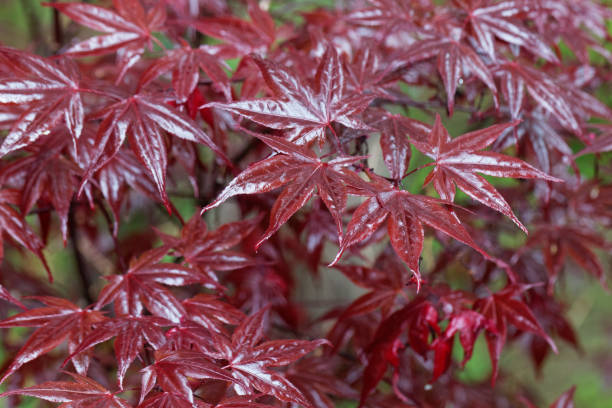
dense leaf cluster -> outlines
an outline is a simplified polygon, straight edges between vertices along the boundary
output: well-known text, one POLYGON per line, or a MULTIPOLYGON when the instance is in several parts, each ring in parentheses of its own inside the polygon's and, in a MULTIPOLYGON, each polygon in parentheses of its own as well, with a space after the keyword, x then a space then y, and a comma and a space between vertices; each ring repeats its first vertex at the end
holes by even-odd
MULTIPOLYGON (((71 407, 202 407, 215 408, 317 407, 532 407, 527 390, 511 391, 493 384, 505 374, 499 360, 506 344, 521 338, 538 369, 558 339, 578 347, 578 339, 553 292, 569 261, 606 285, 602 254, 612 249, 602 231, 612 226, 610 165, 604 153, 612 149, 611 110, 592 95, 608 80, 611 55, 604 45, 611 11, 594 0, 414 0, 352 0, 294 15, 287 4, 271 8, 269 1, 169 0, 49 2, 47 11, 57 14, 55 32, 78 33, 74 38, 59 38, 54 51, 44 56, 7 47, 0 47, 0 229, 12 248, 3 265, 3 328, 33 328, 17 343, 4 329, 3 346, 12 356, 1 372, 6 406, 16 406, 24 395, 71 407), (63 292, 31 276, 28 251, 40 259, 52 282, 54 263, 46 261, 59 235, 73 250, 83 289, 63 292), (340 296, 324 314, 295 297, 303 281, 338 272, 364 291, 351 302, 340 296), (492 384, 466 383, 456 375, 471 357, 477 337, 484 336, 492 365, 492 384), (591 177, 581 174, 576 158, 590 154, 597 169, 591 177), (127 231, 131 217, 148 213, 146 226, 127 231), (452 358, 456 339, 463 351, 463 362, 452 358), (501 245, 500 234, 515 237, 513 245, 501 245), (461 276, 461 285, 448 276, 450 271, 461 276), (519 179, 502 185, 498 178, 519 179), (187 221, 180 215, 196 211, 187 221)), ((572 407, 573 388, 550 407, 572 407)))

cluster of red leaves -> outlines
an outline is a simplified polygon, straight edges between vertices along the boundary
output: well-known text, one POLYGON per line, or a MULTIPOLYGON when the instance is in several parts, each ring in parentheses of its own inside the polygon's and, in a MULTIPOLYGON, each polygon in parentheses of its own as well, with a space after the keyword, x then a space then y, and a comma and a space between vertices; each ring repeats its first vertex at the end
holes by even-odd
MULTIPOLYGON (((345 400, 363 407, 501 407, 534 404, 490 385, 464 383, 454 375, 470 360, 478 335, 484 335, 493 367, 492 384, 504 369, 498 365, 505 343, 524 337, 538 369, 558 337, 578 348, 578 340, 553 291, 569 260, 605 284, 605 270, 597 252, 611 250, 600 229, 612 226, 610 173, 601 154, 612 149, 612 130, 590 119, 611 120, 612 111, 591 94, 605 82, 612 57, 604 46, 611 11, 593 0, 457 0, 447 1, 357 0, 342 2, 343 8, 302 11, 299 24, 281 8, 266 9, 270 2, 202 0, 117 0, 102 2, 50 2, 47 11, 66 16, 67 28, 87 27, 82 40, 68 39, 47 56, 0 47, 0 230, 16 247, 34 252, 52 278, 43 250, 60 232, 65 246, 70 239, 83 290, 58 291, 28 274, 24 262, 4 261, 3 314, 15 306, 22 310, 0 321, 0 328, 34 327, 26 342, 3 341, 11 357, 0 378, 10 386, 2 396, 13 407, 24 394, 70 407, 172 407, 261 408, 279 406, 330 408, 345 400), (308 268, 316 280, 319 273, 340 273, 367 292, 349 304, 338 305, 319 317, 294 295, 308 268), (453 118, 461 111, 471 131, 452 138, 439 115, 453 118), (579 174, 576 157, 593 155, 598 170, 590 180, 579 174), (507 218, 530 236, 511 248, 499 244, 499 233, 520 234, 507 218), (435 264, 422 269, 422 250, 429 239, 443 245, 435 253, 435 264), (148 215, 149 224, 135 232, 122 229, 134 214, 148 215), (186 223, 175 206, 187 197, 196 214, 186 223), (465 276, 462 289, 452 289, 446 271, 458 271, 465 276), (500 192, 491 177, 525 179, 500 192), (92 267, 103 273, 106 282, 93 297, 92 267), (452 354, 456 336, 463 351, 463 362, 455 363, 452 354), (590 64, 590 52, 600 53, 606 63, 590 64), (56 381, 60 366, 72 377, 70 381, 56 381), (218 219, 237 212, 238 222, 219 223, 218 219), (414 184, 416 173, 428 172, 423 186, 414 184), (163 231, 179 222, 178 235, 163 231), (223 211, 228 200, 237 204, 232 211, 223 211)), ((573 388, 550 407, 572 407, 573 388)), ((64 30, 58 17, 55 32, 64 30)))

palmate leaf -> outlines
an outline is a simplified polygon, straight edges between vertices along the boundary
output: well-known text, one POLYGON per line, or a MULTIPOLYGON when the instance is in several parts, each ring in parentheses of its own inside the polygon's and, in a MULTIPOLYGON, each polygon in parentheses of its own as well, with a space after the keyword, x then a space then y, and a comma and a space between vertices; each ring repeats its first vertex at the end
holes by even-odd
POLYGON ((136 317, 126 316, 119 316, 96 324, 91 333, 84 337, 78 347, 72 353, 73 357, 93 347, 97 344, 101 343, 115 337, 114 348, 118 366, 117 373, 119 388, 123 390, 123 381, 128 368, 142 350, 146 342, 156 350, 161 348, 165 344, 166 340, 162 328, 173 324, 169 321, 162 318, 151 316, 136 317))
POLYGON ((112 393, 95 381, 87 377, 72 373, 67 373, 74 378, 74 382, 60 381, 48 382, 38 385, 22 389, 14 390, 0 394, 0 398, 12 395, 22 395, 29 396, 57 403, 62 403, 61 408, 130 408, 132 407, 128 402, 112 393))
POLYGON ((217 56, 213 55, 203 46, 193 49, 188 44, 184 44, 181 48, 169 51, 167 55, 154 61, 154 62, 143 74, 140 80, 140 86, 143 86, 152 81, 156 78, 168 72, 172 72, 172 83, 177 99, 177 103, 185 103, 196 88, 200 77, 199 69, 201 69, 207 74, 214 84, 220 88, 228 101, 231 97, 231 90, 228 78, 223 68, 227 68, 227 64, 217 56))
MULTIPOLYGON (((72 199, 78 189, 80 183, 79 179, 82 171, 79 166, 66 157, 62 153, 70 147, 70 139, 67 131, 63 128, 56 129, 50 135, 40 140, 29 148, 31 154, 12 161, 0 171, 0 180, 6 180, 6 185, 21 189, 22 193, 20 205, 22 213, 28 214, 37 203, 50 203, 60 218, 60 229, 65 246, 68 235, 68 216, 72 199)), ((86 196, 90 196, 89 191, 86 196)))
POLYGON ((362 95, 348 92, 342 65, 336 50, 330 45, 327 49, 320 62, 312 84, 298 77, 288 69, 276 64, 271 61, 253 57, 274 97, 270 98, 240 101, 229 103, 210 103, 205 107, 214 107, 232 112, 240 115, 269 128, 291 130, 289 139, 299 145, 308 144, 314 141, 325 142, 325 129, 331 129, 331 123, 336 122, 353 129, 367 129, 366 125, 359 119, 358 114, 364 110, 373 98, 373 95, 362 95))
POLYGON ((29 250, 41 260, 51 283, 53 278, 45 257, 42 251, 44 246, 43 242, 34 232, 21 214, 12 207, 21 203, 21 195, 19 191, 8 189, 2 189, 0 192, 0 262, 4 257, 4 234, 8 235, 15 241, 29 250))
POLYGON ((239 394, 251 394, 253 389, 272 396, 282 401, 294 403, 307 407, 313 406, 297 388, 280 373, 273 371, 268 367, 278 367, 287 365, 299 359, 324 344, 330 344, 325 340, 308 341, 304 340, 274 340, 261 343, 264 334, 265 324, 268 309, 265 308, 243 320, 235 330, 230 340, 220 336, 216 336, 217 346, 220 352, 224 354, 223 358, 228 361, 228 365, 237 381, 234 387, 239 394))
POLYGON ((235 270, 256 264, 256 260, 249 256, 237 250, 229 249, 235 247, 251 233, 256 226, 260 218, 225 224, 213 231, 209 231, 205 221, 197 213, 183 226, 179 238, 158 232, 159 236, 166 246, 172 249, 174 254, 182 256, 187 263, 200 270, 211 278, 212 287, 218 287, 215 272, 235 270))
POLYGON ((537 225, 536 231, 529 238, 526 244, 529 247, 540 247, 544 257, 544 264, 548 274, 548 282, 552 288, 568 258, 572 259, 576 264, 599 280, 602 286, 607 287, 605 269, 598 256, 592 249, 596 248, 610 251, 611 245, 599 233, 583 227, 569 225, 563 226, 548 224, 537 225))
POLYGON ((479 299, 474 306, 475 310, 492 322, 495 329, 486 332, 486 339, 493 368, 492 379, 492 383, 495 383, 498 374, 500 354, 507 339, 508 324, 511 324, 521 331, 535 334, 545 339, 554 352, 557 353, 557 349, 555 343, 544 331, 528 306, 519 298, 522 293, 531 287, 528 285, 509 285, 502 290, 484 298, 479 299))
POLYGON ((440 36, 417 41, 400 54, 395 62, 400 67, 431 59, 437 56, 437 69, 444 85, 447 99, 447 107, 449 115, 453 115, 455 94, 462 74, 475 76, 490 89, 497 105, 497 89, 491 71, 474 50, 455 39, 444 36, 440 36))
POLYGON ((438 320, 438 313, 432 304, 421 297, 417 297, 404 307, 396 311, 380 323, 367 350, 367 357, 368 363, 364 371, 359 406, 363 407, 367 399, 383 377, 390 363, 393 367, 396 373, 393 378, 397 378, 400 362, 399 352, 404 346, 400 338, 403 332, 407 330, 409 346, 419 354, 424 355, 429 348, 429 337, 432 332, 439 333, 438 320))
POLYGON ((262 54, 273 44, 277 37, 277 31, 273 18, 267 11, 260 8, 259 2, 252 0, 247 0, 247 10, 251 21, 247 21, 231 16, 221 16, 200 18, 193 26, 202 33, 221 40, 225 43, 222 51, 224 55, 231 56, 241 56, 253 53, 262 54))
POLYGON ((408 169, 411 156, 411 139, 425 141, 432 130, 429 125, 402 115, 394 115, 382 109, 369 108, 364 115, 367 124, 380 132, 380 144, 384 161, 393 179, 399 181, 406 175, 408 169))
POLYGON ((208 282, 211 278, 195 270, 175 263, 161 263, 160 261, 167 253, 167 247, 161 247, 150 250, 131 260, 128 271, 122 275, 112 275, 106 279, 110 282, 101 291, 95 308, 99 309, 114 301, 114 309, 117 315, 122 316, 127 315, 137 317, 142 315, 145 308, 154 315, 178 323, 185 314, 185 309, 179 300, 167 289, 161 285, 182 286, 197 283, 208 282))
POLYGON ((142 370, 142 380, 140 402, 151 392, 156 385, 160 387, 165 391, 177 393, 192 403, 194 402, 193 392, 189 382, 189 378, 202 379, 210 379, 231 382, 237 382, 229 371, 215 364, 203 354, 198 352, 182 351, 170 353, 162 351, 156 353, 156 361, 142 370))
MULTIPOLYGON (((66 340, 70 351, 74 351, 84 338, 91 330, 93 325, 105 319, 101 312, 88 309, 82 309, 67 300, 53 297, 35 297, 35 299, 45 304, 45 307, 28 310, 0 321, 0 328, 17 327, 38 327, 19 351, 5 372, 0 382, 3 382, 23 365, 47 353, 66 340)), ((89 355, 81 355, 72 358, 73 364, 80 374, 85 374, 89 364, 89 355)))
POLYGON ((28 146, 47 134, 63 119, 75 143, 82 133, 84 122, 84 110, 81 94, 80 76, 76 64, 68 59, 61 59, 57 62, 24 52, 0 46, 0 61, 10 75, 0 73, 0 105, 4 105, 18 113, 19 117, 12 122, 12 126, 0 149, 0 157, 28 146), (27 106, 25 110, 19 109, 23 105, 27 106))
POLYGON ((591 117, 609 118, 612 114, 609 108, 595 97, 580 90, 565 81, 563 83, 544 72, 514 61, 500 64, 495 68, 495 74, 501 78, 501 90, 510 110, 511 119, 517 119, 525 108, 525 91, 529 94, 544 110, 556 118, 562 126, 580 136, 584 133, 582 121, 591 117))
POLYGON ((94 173, 116 156, 125 140, 129 137, 131 149, 147 171, 148 176, 153 180, 165 205, 170 209, 170 204, 165 190, 166 184, 167 151, 163 131, 167 132, 182 139, 206 145, 212 149, 219 157, 230 163, 225 155, 199 126, 185 114, 171 107, 161 98, 147 94, 136 94, 123 100, 106 107, 96 115, 104 120, 100 125, 90 152, 89 165, 83 177, 83 184, 92 177, 94 173))
POLYGON ((370 196, 355 210, 347 228, 347 231, 341 243, 340 249, 330 266, 335 265, 340 259, 346 249, 368 238, 386 221, 391 244, 398 255, 408 266, 415 277, 420 288, 419 258, 423 248, 424 232, 423 223, 473 248, 482 254, 487 260, 492 258, 476 244, 453 211, 446 207, 450 202, 421 195, 414 195, 396 188, 382 179, 376 177, 377 191, 370 196))
POLYGON ((311 150, 280 138, 261 134, 253 134, 279 153, 250 166, 232 180, 213 202, 204 208, 202 212, 212 209, 233 196, 244 194, 265 193, 286 186, 276 201, 272 209, 268 228, 256 246, 259 246, 275 232, 314 195, 315 189, 336 222, 339 235, 342 235, 342 213, 345 209, 348 192, 357 191, 366 183, 347 167, 360 161, 363 157, 340 157, 328 162, 321 161, 311 150))
POLYGON ((517 218, 503 196, 485 179, 476 173, 480 173, 498 177, 523 178, 537 178, 550 181, 563 181, 546 174, 523 161, 519 159, 493 152, 479 151, 490 145, 505 131, 517 123, 512 123, 494 126, 468 133, 452 139, 442 124, 438 114, 435 123, 427 141, 412 140, 412 144, 422 152, 435 160, 433 172, 428 175, 426 183, 433 181, 434 187, 442 199, 452 202, 455 197, 456 186, 473 198, 511 218, 527 234, 527 230, 517 218))
POLYGON ((457 3, 461 5, 467 13, 467 17, 478 43, 491 59, 497 60, 495 38, 516 46, 522 47, 534 54, 548 61, 558 62, 557 57, 549 45, 539 36, 528 29, 519 17, 537 9, 534 5, 538 1, 518 0, 513 0, 501 2, 464 0, 458 0, 457 3))
POLYGON ((443 334, 432 343, 432 347, 435 351, 433 375, 432 381, 434 381, 447 371, 450 365, 455 334, 459 332, 459 339, 464 352, 464 357, 461 365, 464 366, 470 359, 472 355, 475 342, 481 330, 487 330, 494 335, 497 334, 494 322, 486 318, 481 314, 472 310, 461 310, 451 316, 447 326, 443 334))
POLYGON ((81 3, 43 3, 44 5, 55 8, 73 20, 96 31, 100 31, 106 34, 87 39, 72 46, 66 50, 65 54, 76 56, 90 56, 101 55, 114 52, 118 53, 119 72, 117 82, 123 77, 127 70, 139 60, 146 46, 151 44, 153 32, 161 30, 166 17, 166 7, 164 2, 157 2, 156 6, 148 11, 144 10, 139 0, 113 0, 113 4, 116 11, 94 5, 81 3))

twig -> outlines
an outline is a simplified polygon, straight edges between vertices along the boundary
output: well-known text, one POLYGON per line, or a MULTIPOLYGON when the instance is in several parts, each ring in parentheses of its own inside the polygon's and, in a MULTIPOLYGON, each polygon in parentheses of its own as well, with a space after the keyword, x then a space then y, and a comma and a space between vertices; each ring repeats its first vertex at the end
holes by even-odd
POLYGON ((75 217, 75 203, 71 203, 68 220, 68 228, 75 261, 82 288, 82 293, 89 305, 95 302, 89 291, 92 283, 88 273, 87 272, 87 268, 83 257, 80 251, 78 243, 79 239, 78 232, 78 228, 75 217))
MULTIPOLYGON (((61 49, 63 42, 63 32, 61 24, 60 15, 58 8, 52 7, 53 15, 53 26, 54 40, 56 44, 56 49, 61 49)), ((51 4, 56 3, 56 0, 51 0, 51 4)))

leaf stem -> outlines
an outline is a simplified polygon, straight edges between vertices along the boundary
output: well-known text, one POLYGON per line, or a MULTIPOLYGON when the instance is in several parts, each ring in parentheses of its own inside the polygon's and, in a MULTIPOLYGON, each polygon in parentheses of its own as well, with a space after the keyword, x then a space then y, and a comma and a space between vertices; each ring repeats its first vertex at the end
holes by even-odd
POLYGON ((432 162, 425 164, 414 169, 408 172, 403 176, 402 175, 402 180, 408 176, 418 171, 431 166, 435 165, 435 162, 432 162))

